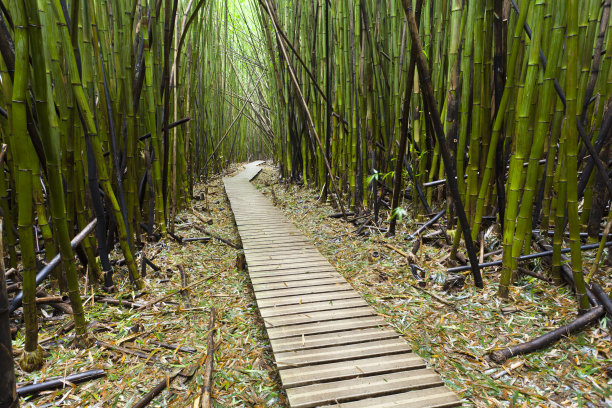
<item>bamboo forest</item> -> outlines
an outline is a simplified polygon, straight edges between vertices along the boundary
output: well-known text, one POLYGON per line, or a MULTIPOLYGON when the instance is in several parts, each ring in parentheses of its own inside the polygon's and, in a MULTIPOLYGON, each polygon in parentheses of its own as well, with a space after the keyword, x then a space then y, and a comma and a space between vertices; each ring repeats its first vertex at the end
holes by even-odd
POLYGON ((0 0, 0 408, 33 407, 295 407, 612 407, 612 37, 611 0, 0 0))

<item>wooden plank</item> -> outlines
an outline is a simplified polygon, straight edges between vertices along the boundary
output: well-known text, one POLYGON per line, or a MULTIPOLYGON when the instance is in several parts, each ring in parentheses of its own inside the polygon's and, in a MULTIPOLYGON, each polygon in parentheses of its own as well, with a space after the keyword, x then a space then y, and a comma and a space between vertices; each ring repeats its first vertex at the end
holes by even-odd
MULTIPOLYGON (((267 250, 273 255, 277 253, 280 255, 286 252, 301 252, 310 253, 314 254, 321 255, 317 249, 313 247, 311 243, 306 244, 308 245, 294 245, 293 247, 275 248, 274 252, 271 250, 267 250)), ((257 251, 245 249, 245 251, 250 251, 256 254, 259 252, 266 252, 264 251, 257 251)), ((241 236, 241 239, 248 241, 250 240, 247 237, 245 240, 244 236, 241 236)))
POLYGON ((284 241, 249 241, 243 242, 243 248, 248 249, 273 248, 286 247, 290 246, 294 247, 300 245, 310 245, 309 241, 303 239, 291 239, 284 241))
POLYGON ((376 340, 395 338, 399 337, 396 331, 387 326, 376 327, 356 328, 340 331, 321 334, 313 334, 275 339, 270 340, 274 353, 293 350, 301 350, 329 346, 348 344, 354 344, 376 340))
POLYGON ((249 233, 245 233, 241 234, 241 238, 249 240, 253 239, 266 238, 272 238, 292 236, 303 236, 300 232, 296 231, 288 230, 281 230, 269 231, 263 230, 265 231, 260 231, 249 233))
POLYGON ((330 264, 313 267, 304 267, 288 270, 284 270, 262 271, 254 272, 250 271, 249 274, 252 278, 275 277, 276 276, 287 276, 299 274, 303 274, 321 272, 333 272, 337 273, 333 267, 330 264))
POLYGON ((244 248, 245 254, 268 254, 275 251, 279 252, 286 251, 297 250, 297 251, 309 249, 309 250, 313 248, 311 244, 299 244, 297 245, 287 245, 279 246, 281 245, 273 246, 266 246, 259 248, 244 248))
POLYGON ((266 299, 257 299, 257 303, 259 308, 301 304, 324 301, 330 301, 353 298, 360 298, 359 294, 353 290, 345 290, 341 291, 310 294, 301 294, 279 298, 275 297, 266 299))
POLYGON ((297 368, 284 369, 280 371, 280 375, 282 383, 285 388, 290 388, 334 380, 342 380, 354 377, 388 373, 407 370, 425 368, 426 365, 423 359, 413 353, 404 353, 388 358, 387 356, 364 358, 331 363, 321 364, 297 368))
POLYGON ((365 306, 335 310, 328 310, 315 312, 276 316, 263 318, 266 327, 279 327, 307 323, 342 319, 376 315, 373 309, 368 305, 365 306))
POLYGON ((302 273, 293 275, 268 276, 266 277, 249 277, 253 285, 269 283, 282 282, 316 279, 330 278, 333 277, 341 278, 341 275, 336 272, 332 271, 325 271, 321 272, 302 273))
POLYGON ((286 326, 276 328, 272 327, 267 329, 269 339, 277 339, 285 337, 301 336, 303 335, 328 333, 338 331, 342 331, 354 328, 362 328, 384 326, 386 324, 380 316, 374 316, 362 317, 350 319, 334 320, 330 321, 302 324, 300 325, 286 326))
POLYGON ((262 271, 285 270, 289 270, 298 268, 303 267, 320 266, 325 265, 331 265, 324 258, 319 260, 313 260, 294 262, 290 261, 273 265, 269 265, 249 266, 249 270, 252 270, 253 272, 262 271))
MULTIPOLYGON (((309 242, 285 242, 283 243, 278 243, 274 244, 268 243, 260 243, 256 246, 261 247, 266 247, 264 246, 272 247, 270 246, 279 247, 286 247, 290 246, 295 248, 296 249, 303 249, 305 248, 314 249, 311 243, 309 242)), ((247 243, 251 240, 246 240, 247 243)), ((291 249, 289 248, 282 248, 285 249, 291 249)), ((252 249, 257 249, 255 248, 251 248, 252 249)), ((249 248, 245 248, 245 249, 249 249, 249 248)), ((252 243, 255 244, 255 242, 252 243)))
POLYGON ((331 284, 346 283, 345 279, 339 276, 335 277, 329 277, 316 279, 286 280, 281 282, 265 283, 253 283, 253 287, 255 291, 261 291, 281 289, 288 288, 298 288, 331 284))
POLYGON ((325 258, 318 254, 316 255, 310 255, 290 257, 285 256, 279 259, 263 260, 251 260, 247 259, 250 268, 254 268, 262 266, 268 266, 285 265, 289 263, 294 264, 299 264, 317 262, 329 262, 325 258))
POLYGON ((295 236, 297 237, 288 237, 270 238, 254 239, 246 241, 246 245, 243 246, 246 248, 252 248, 257 246, 268 245, 284 244, 291 243, 306 243, 310 244, 310 241, 303 237, 295 236))
POLYGON ((317 252, 312 250, 304 249, 299 250, 291 249, 292 250, 280 251, 279 250, 273 251, 269 251, 266 253, 254 254, 245 252, 245 255, 251 263, 270 260, 274 260, 297 259, 312 258, 318 256, 322 256, 317 252))
POLYGON ((462 405, 461 400, 451 391, 446 387, 442 386, 440 387, 430 388, 406 392, 375 398, 369 398, 358 401, 341 403, 340 407, 337 403, 318 407, 322 408, 417 408, 445 408, 458 407, 462 405))
POLYGON ((275 358, 277 366, 282 371, 283 368, 294 368, 309 365, 342 361, 356 359, 362 357, 387 356, 402 353, 408 354, 412 351, 407 342, 400 338, 390 339, 347 345, 336 346, 284 352, 275 352, 275 358))
POLYGON ((289 315, 301 313, 311 313, 329 310, 339 310, 348 308, 359 307, 369 305, 361 298, 352 298, 350 299, 344 299, 333 301, 306 303, 295 305, 261 308, 260 313, 263 318, 267 318, 285 315, 289 315))
POLYGON ((286 222, 267 222, 263 225, 260 221, 259 223, 249 224, 250 225, 244 224, 236 224, 240 232, 244 233, 247 232, 272 231, 280 230, 284 229, 288 231, 298 231, 293 227, 287 226, 286 222))
POLYGON ((287 389, 287 395, 292 408, 309 408, 323 404, 340 403, 366 397, 380 396, 393 393, 443 385, 442 381, 435 371, 428 369, 417 369, 408 371, 371 376, 320 384, 316 384, 287 389))
POLYGON ((294 288, 277 289, 273 290, 257 291, 255 293, 257 299, 263 299, 287 297, 299 295, 303 296, 309 294, 322 294, 326 292, 348 291, 352 291, 352 287, 347 283, 336 283, 334 284, 322 285, 314 287, 294 288))

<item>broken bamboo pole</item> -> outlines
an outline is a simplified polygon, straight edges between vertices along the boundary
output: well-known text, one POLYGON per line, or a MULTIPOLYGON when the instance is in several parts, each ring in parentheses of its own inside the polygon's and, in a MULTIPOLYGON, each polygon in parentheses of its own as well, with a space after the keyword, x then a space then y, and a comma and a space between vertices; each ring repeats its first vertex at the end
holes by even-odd
POLYGON ((106 376, 105 370, 100 369, 96 369, 61 377, 55 378, 39 383, 27 385, 17 388, 17 394, 21 397, 37 394, 43 391, 53 390, 62 388, 66 386, 71 386, 71 384, 77 384, 97 379, 106 376))
POLYGON ((605 314, 603 306, 596 306, 570 323, 538 337, 533 340, 510 347, 494 351, 490 355, 491 359, 498 364, 502 364, 510 358, 519 355, 527 354, 549 346, 561 339, 579 331, 596 321, 605 314))
POLYGON ((215 343, 214 339, 215 331, 214 327, 215 323, 215 309, 211 307, 211 314, 209 323, 209 327, 206 362, 205 364, 204 381, 200 398, 200 408, 212 408, 212 388, 214 364, 214 357, 215 343))

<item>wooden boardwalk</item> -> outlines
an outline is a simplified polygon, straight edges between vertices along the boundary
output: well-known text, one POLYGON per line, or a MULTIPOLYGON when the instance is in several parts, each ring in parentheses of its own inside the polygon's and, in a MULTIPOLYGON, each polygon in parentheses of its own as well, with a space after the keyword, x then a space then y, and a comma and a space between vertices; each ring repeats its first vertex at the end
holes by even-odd
POLYGON ((410 345, 374 311, 303 235, 249 182, 261 171, 256 162, 247 165, 244 171, 235 177, 223 179, 241 238, 258 307, 266 327, 282 383, 292 408, 324 407, 365 408, 410 407, 453 407, 462 405, 459 398, 447 388, 435 371, 427 368, 425 362, 411 351, 410 345))

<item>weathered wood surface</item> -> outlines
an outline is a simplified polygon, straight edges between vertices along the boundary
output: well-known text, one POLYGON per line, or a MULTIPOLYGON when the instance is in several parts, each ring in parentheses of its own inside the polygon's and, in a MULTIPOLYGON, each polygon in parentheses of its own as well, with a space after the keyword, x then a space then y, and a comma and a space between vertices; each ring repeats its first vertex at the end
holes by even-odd
POLYGON ((292 408, 324 407, 361 408, 412 407, 454 407, 462 405, 460 399, 446 387, 437 373, 427 368, 424 361, 411 351, 410 345, 371 308, 295 226, 291 224, 274 205, 249 182, 261 171, 257 162, 249 164, 238 176, 223 179, 240 235, 256 300, 267 331, 283 385, 292 408))

